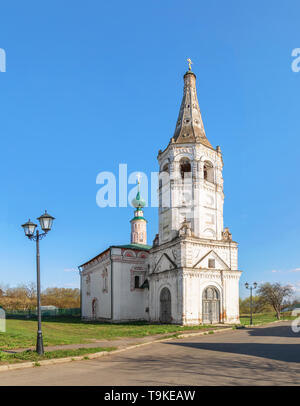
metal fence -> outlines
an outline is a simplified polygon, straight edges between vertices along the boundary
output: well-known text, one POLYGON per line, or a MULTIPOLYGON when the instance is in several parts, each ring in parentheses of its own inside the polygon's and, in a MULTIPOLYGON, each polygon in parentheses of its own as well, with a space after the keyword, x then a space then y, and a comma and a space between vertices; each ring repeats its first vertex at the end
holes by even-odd
MULTIPOLYGON (((80 308, 57 308, 55 309, 43 309, 41 310, 42 314, 42 317, 80 317, 80 308)), ((28 319, 37 317, 37 310, 35 309, 30 309, 28 310, 7 310, 6 313, 6 318, 21 318, 28 319)))

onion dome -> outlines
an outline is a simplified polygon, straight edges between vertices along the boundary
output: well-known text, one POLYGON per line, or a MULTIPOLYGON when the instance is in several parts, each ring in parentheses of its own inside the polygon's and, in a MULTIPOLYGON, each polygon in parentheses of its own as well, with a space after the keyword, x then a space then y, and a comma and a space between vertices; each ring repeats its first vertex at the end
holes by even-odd
POLYGON ((132 201, 132 203, 133 207, 137 208, 137 209, 145 207, 146 203, 146 201, 141 197, 140 192, 139 190, 136 196, 132 201))

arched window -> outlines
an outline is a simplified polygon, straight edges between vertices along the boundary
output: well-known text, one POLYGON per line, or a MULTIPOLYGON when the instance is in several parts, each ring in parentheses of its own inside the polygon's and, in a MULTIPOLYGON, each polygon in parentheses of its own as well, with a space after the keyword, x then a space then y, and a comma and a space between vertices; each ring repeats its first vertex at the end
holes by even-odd
POLYGON ((159 188, 162 188, 162 186, 165 186, 169 184, 170 177, 169 172, 170 171, 169 166, 169 162, 166 162, 162 168, 159 174, 159 188))
POLYGON ((169 173, 169 163, 166 163, 163 167, 162 172, 166 172, 169 173))
POLYGON ((205 161, 204 164, 203 170, 203 174, 204 180, 205 180, 209 182, 214 183, 214 171, 213 166, 209 161, 205 161))
POLYGON ((208 287, 204 292, 204 299, 209 300, 218 300, 219 298, 219 294, 217 290, 213 287, 208 287))
POLYGON ((187 175, 185 174, 190 173, 191 173, 191 164, 189 160, 190 159, 184 158, 183 157, 180 161, 180 170, 181 178, 184 179, 187 175))

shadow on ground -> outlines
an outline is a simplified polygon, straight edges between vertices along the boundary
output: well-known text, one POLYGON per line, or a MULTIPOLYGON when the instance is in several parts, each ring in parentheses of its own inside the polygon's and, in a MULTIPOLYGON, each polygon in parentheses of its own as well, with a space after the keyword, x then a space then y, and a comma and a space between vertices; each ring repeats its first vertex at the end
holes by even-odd
POLYGON ((299 345, 300 343, 300 332, 298 333, 293 332, 292 327, 291 325, 292 321, 288 325, 272 326, 265 328, 250 328, 246 329, 248 330, 250 336, 263 336, 284 337, 299 338, 299 345))
POLYGON ((251 328, 247 329, 248 335, 252 337, 264 337, 299 338, 299 343, 284 343, 264 342, 266 343, 259 342, 255 343, 249 338, 242 343, 236 342, 229 343, 224 340, 224 342, 196 342, 198 343, 190 342, 167 342, 166 345, 174 345, 193 348, 196 350, 205 350, 221 352, 225 353, 238 354, 265 358, 273 360, 288 362, 300 363, 300 333, 294 333, 291 328, 291 325, 284 325, 282 326, 272 326, 264 328, 251 328))
POLYGON ((299 363, 300 359, 299 344, 272 344, 268 343, 264 344, 255 344, 246 343, 248 344, 234 343, 181 343, 169 342, 168 345, 175 345, 193 348, 199 350, 206 350, 223 352, 235 354, 260 357, 275 360, 287 362, 292 362, 299 363))

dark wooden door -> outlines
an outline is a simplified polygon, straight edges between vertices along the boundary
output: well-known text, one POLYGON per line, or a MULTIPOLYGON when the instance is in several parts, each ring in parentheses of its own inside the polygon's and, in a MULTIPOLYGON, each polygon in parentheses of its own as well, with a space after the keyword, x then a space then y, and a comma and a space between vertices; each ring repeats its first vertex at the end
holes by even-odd
POLYGON ((163 288, 160 295, 160 322, 163 323, 170 323, 172 319, 171 314, 171 294, 168 288, 163 288))

